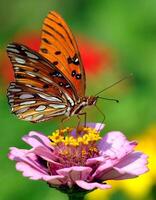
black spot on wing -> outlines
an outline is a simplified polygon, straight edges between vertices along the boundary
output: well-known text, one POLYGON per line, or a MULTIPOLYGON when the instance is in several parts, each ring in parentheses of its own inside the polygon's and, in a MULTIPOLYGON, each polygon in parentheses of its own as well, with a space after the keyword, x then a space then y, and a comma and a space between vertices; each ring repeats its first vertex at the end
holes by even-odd
POLYGON ((71 74, 73 78, 76 74, 76 70, 73 70, 71 74))
POLYGON ((81 79, 81 74, 76 74, 76 79, 81 79))
POLYGON ((52 43, 46 38, 42 38, 42 42, 43 41, 48 44, 51 45, 52 43))
POLYGON ((56 50, 55 55, 60 55, 61 53, 61 51, 57 51, 56 50))
POLYGON ((72 57, 74 58, 68 57, 67 60, 68 64, 80 65, 78 64, 80 64, 79 61, 77 54, 76 54, 72 57))
POLYGON ((47 54, 48 52, 49 51, 45 48, 41 48, 40 50, 43 51, 41 52, 47 54))
POLYGON ((58 61, 54 61, 53 64, 54 65, 58 65, 58 61))

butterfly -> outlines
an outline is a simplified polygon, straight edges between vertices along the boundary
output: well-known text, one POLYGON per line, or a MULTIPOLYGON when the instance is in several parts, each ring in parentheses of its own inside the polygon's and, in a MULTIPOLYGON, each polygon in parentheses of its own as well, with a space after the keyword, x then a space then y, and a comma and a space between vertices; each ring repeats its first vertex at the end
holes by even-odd
POLYGON ((34 51, 26 46, 18 43, 10 43, 7 47, 7 52, 14 69, 15 81, 10 83, 7 94, 9 103, 12 109, 12 112, 17 115, 17 117, 23 120, 34 122, 39 122, 48 120, 59 116, 64 116, 65 118, 69 118, 74 115, 86 114, 82 111, 85 106, 95 105, 97 101, 98 96, 85 96, 86 83, 86 79, 84 67, 81 58, 76 41, 71 31, 65 21, 58 13, 51 11, 44 20, 41 37, 41 44, 39 52, 34 51))

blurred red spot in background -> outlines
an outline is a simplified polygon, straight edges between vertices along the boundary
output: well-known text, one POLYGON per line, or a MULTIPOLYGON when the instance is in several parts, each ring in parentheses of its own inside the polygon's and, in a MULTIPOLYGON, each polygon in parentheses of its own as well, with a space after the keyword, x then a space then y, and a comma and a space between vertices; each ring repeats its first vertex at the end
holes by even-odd
MULTIPOLYGON (((103 72, 106 68, 111 66, 112 64, 112 60, 110 51, 106 48, 100 45, 89 41, 89 39, 86 39, 82 37, 78 37, 78 44, 82 59, 86 73, 87 74, 93 74, 98 73, 102 71, 103 72)), ((13 40, 13 42, 17 42, 25 45, 37 51, 39 50, 40 42, 40 37, 38 33, 36 33, 30 32, 32 33, 23 34, 16 36, 13 40)), ((4 50, 1 61, 0 75, 2 75, 2 80, 6 83, 10 82, 10 81, 14 80, 13 69, 9 59, 6 52, 4 50)))

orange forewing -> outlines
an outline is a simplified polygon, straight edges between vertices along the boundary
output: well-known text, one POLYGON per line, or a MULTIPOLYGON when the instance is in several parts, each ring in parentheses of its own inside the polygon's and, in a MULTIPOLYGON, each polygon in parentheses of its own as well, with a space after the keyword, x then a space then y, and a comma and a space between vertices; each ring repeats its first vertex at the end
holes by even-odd
POLYGON ((85 74, 84 69, 76 42, 72 33, 67 25, 60 15, 55 12, 50 12, 46 18, 45 18, 42 30, 40 53, 42 55, 46 58, 51 62, 55 64, 56 66, 64 75, 70 82, 72 87, 76 94, 76 98, 79 99, 79 97, 83 97, 85 94, 85 74))

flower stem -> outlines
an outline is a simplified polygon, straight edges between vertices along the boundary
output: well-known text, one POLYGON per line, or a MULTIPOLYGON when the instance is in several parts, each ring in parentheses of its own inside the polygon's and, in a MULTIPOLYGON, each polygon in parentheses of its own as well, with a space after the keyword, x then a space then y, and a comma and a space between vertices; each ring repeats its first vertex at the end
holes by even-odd
POLYGON ((86 194, 87 194, 92 191, 89 190, 86 190, 81 188, 77 186, 71 188, 64 186, 56 187, 52 187, 50 184, 49 186, 53 188, 54 188, 63 193, 67 195, 69 200, 84 200, 86 194))
POLYGON ((68 199, 71 200, 84 200, 85 194, 86 193, 74 193, 72 194, 68 194, 68 199))

